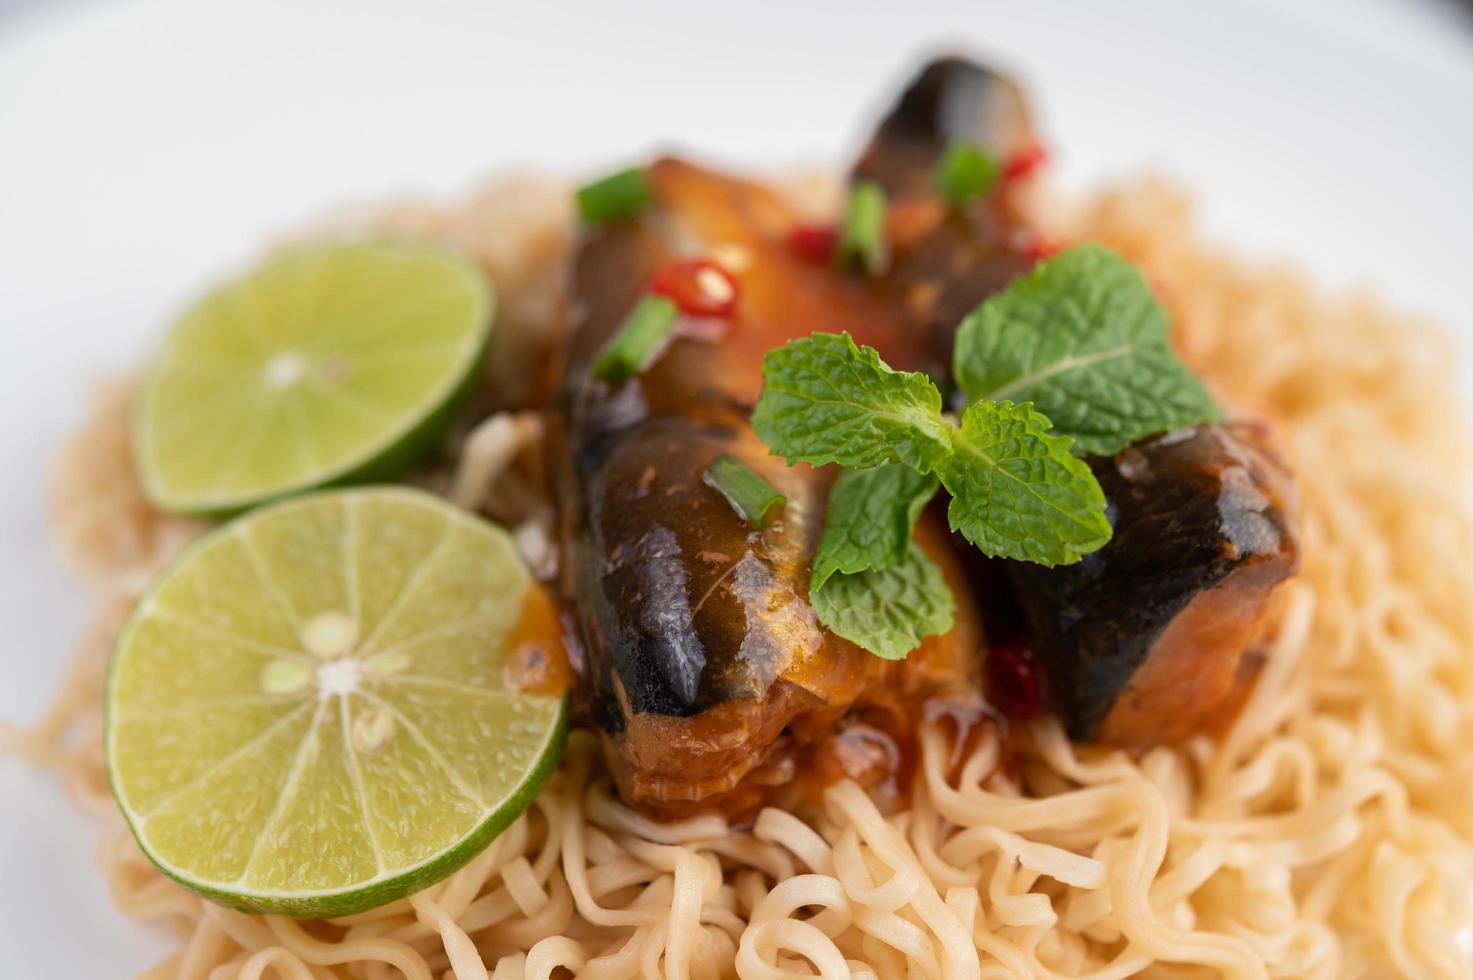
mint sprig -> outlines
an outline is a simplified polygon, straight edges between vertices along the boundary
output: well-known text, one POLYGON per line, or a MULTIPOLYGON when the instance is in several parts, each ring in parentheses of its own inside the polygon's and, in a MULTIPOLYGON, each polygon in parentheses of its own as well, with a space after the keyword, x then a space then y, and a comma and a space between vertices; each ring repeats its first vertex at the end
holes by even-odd
POLYGON ((999 400, 1028 401, 1051 420, 1057 432, 1073 437, 1081 452, 1108 456, 1147 436, 1222 418, 1221 409, 1171 350, 1167 318, 1141 272, 1118 254, 1100 246, 1082 244, 1041 263, 982 304, 963 321, 956 339, 953 374, 970 401, 999 400))
POLYGON ((1010 557, 1023 555, 1050 565, 1071 563, 1109 538, 1102 494, 1089 471, 1073 456, 1071 440, 1047 433, 1047 419, 1009 426, 999 438, 986 425, 958 426, 940 414, 941 394, 926 375, 892 371, 872 348, 858 348, 849 336, 819 333, 768 352, 764 362, 765 386, 752 417, 758 434, 778 456, 819 464, 834 462, 856 469, 898 462, 922 474, 934 472, 953 498, 965 494, 985 495, 958 512, 969 519, 952 521, 963 535, 987 554, 1010 557), (1056 512, 1080 517, 1068 520, 1021 520, 1016 514, 1037 512, 1040 499, 1056 512))
POLYGON ((1221 418, 1221 410, 1170 349, 1166 317, 1140 273, 1116 253, 1093 245, 1065 251, 986 301, 964 321, 958 334, 952 370, 970 402, 959 424, 943 413, 940 391, 925 375, 892 370, 872 347, 859 348, 848 334, 815 334, 769 352, 764 363, 764 389, 752 417, 757 433, 777 455, 818 465, 836 462, 849 469, 836 479, 810 585, 810 597, 819 620, 832 631, 883 657, 902 657, 926 636, 951 628, 955 603, 939 570, 911 540, 915 520, 940 483, 950 495, 950 526, 988 555, 1052 566, 1076 562, 1111 539, 1103 492, 1080 453, 1109 454, 1149 435, 1221 418))
POLYGON ((818 334, 794 340, 766 355, 763 368, 764 388, 751 418, 757 433, 777 455, 818 465, 836 462, 851 468, 867 468, 894 461, 926 473, 950 451, 950 426, 942 416, 940 392, 926 375, 892 370, 872 347, 859 348, 848 333, 818 334))
POLYGON ((909 542, 903 561, 887 569, 872 569, 854 574, 835 572, 822 586, 811 591, 810 600, 819 621, 834 633, 883 658, 900 660, 921 644, 925 637, 949 632, 954 622, 955 601, 938 566, 913 542, 909 542))
POLYGON ((891 463, 869 469, 841 471, 830 490, 825 524, 813 565, 811 588, 819 591, 834 573, 853 575, 870 569, 883 570, 897 567, 906 559, 917 518, 940 486, 935 476, 918 472, 903 465, 891 463))
POLYGON ((954 439, 955 451, 942 465, 938 475, 952 496, 947 515, 951 526, 988 555, 1015 559, 1050 566, 1073 563, 1104 545, 1111 537, 1103 492, 1088 466, 1073 454, 1071 440, 1050 430, 1050 420, 1029 405, 1000 402, 979 402, 968 407, 954 439))

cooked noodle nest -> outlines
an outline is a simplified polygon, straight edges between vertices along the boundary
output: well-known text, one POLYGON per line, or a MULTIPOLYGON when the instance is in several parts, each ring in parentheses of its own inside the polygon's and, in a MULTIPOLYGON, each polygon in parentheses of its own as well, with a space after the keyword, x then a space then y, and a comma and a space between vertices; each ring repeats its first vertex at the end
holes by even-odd
MULTIPOLYGON (((147 575, 199 529, 149 510, 132 481, 127 438, 118 421, 128 386, 114 387, 64 456, 55 486, 58 533, 69 554, 105 597, 51 713, 33 730, 0 729, 9 746, 58 771, 74 794, 111 824, 98 853, 114 900, 126 914, 171 927, 179 947, 146 977, 264 980, 616 977, 1093 977, 1449 977, 1473 975, 1473 694, 1473 528, 1467 504, 1469 441, 1457 415, 1442 334, 1360 300, 1324 301, 1288 272, 1245 267, 1197 243, 1183 197, 1159 185, 1140 185, 1073 208, 1041 207, 1038 222, 1060 237, 1104 241, 1146 267, 1162 286, 1184 356, 1233 410, 1272 417, 1285 441, 1304 495, 1304 570, 1287 590, 1264 671, 1241 714, 1225 734, 1134 755, 1071 743, 1052 718, 1032 723, 1016 766, 998 768, 1002 746, 989 734, 959 746, 945 724, 922 728, 917 779, 908 808, 887 814, 851 781, 829 787, 817 813, 764 809, 750 827, 730 828, 716 816, 660 825, 618 803, 591 734, 576 732, 558 772, 528 812, 461 871, 417 895, 347 919, 311 922, 242 914, 210 904, 162 877, 144 859, 114 813, 101 766, 98 700, 108 646, 147 575)), ((408 206, 375 211, 348 224, 450 240, 478 253, 506 300, 499 369, 536 348, 552 317, 553 269, 569 243, 566 199, 557 184, 521 179, 494 183, 455 207, 408 206)), ((489 508, 526 494, 508 485, 528 422, 478 437, 497 465, 472 452, 422 483, 489 508)))

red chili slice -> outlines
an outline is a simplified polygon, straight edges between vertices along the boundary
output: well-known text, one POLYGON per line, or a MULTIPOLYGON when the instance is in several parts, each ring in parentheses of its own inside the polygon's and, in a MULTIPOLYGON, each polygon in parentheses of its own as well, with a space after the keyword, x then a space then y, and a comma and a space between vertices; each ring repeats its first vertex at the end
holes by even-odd
POLYGON ((1010 182, 1025 179, 1031 176, 1048 161, 1048 151, 1042 144, 1032 143, 1008 158, 1003 171, 1003 181, 1010 182))
POLYGON ((817 224, 801 224, 794 228, 787 237, 789 246, 804 257, 813 261, 826 263, 830 261, 838 241, 838 231, 834 226, 817 224))
POLYGON ((1032 238, 1023 246, 1023 253, 1031 265, 1057 255, 1064 247, 1061 243, 1047 238, 1032 238))
POLYGON ((1044 682, 1041 666, 1030 649, 1020 644, 1012 643, 998 643, 988 647, 985 664, 988 680, 988 700, 1009 720, 1025 720, 1039 713, 1043 706, 1044 682))
POLYGON ((721 266, 707 259, 673 261, 658 269, 651 280, 650 292, 670 299, 686 315, 696 317, 730 317, 735 311, 739 295, 739 287, 735 279, 721 266))

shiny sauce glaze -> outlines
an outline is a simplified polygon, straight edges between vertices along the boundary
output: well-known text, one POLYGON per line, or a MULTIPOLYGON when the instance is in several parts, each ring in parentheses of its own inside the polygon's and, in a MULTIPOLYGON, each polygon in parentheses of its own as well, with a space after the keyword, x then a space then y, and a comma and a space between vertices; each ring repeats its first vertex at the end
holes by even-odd
POLYGON ((578 644, 571 634, 569 622, 555 597, 546 589, 534 583, 527 589, 517 621, 505 641, 506 654, 504 668, 505 683, 508 690, 551 697, 567 694, 578 680, 571 654, 578 644))

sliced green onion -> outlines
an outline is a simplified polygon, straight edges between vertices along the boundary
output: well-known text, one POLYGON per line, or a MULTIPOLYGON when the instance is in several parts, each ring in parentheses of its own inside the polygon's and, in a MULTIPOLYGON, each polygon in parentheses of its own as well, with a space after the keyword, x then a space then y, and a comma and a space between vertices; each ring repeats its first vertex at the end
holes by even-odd
POLYGON ((974 144, 964 141, 956 141, 949 146, 936 171, 935 182, 937 190, 944 199, 954 206, 960 206, 990 190, 1000 175, 1001 167, 997 160, 974 144))
POLYGON ((771 484, 745 464, 729 455, 723 454, 710 464, 703 474, 703 482, 723 495, 739 515, 751 525, 759 529, 766 527, 774 515, 786 505, 786 498, 775 490, 771 484))
POLYGON ((844 266, 856 266, 872 276, 883 273, 888 261, 888 252, 885 236, 886 197, 882 188, 874 181, 862 181, 851 190, 841 226, 837 252, 839 263, 844 266))
POLYGON ((595 376, 608 381, 619 382, 642 373, 649 367, 660 354, 678 316, 678 307, 670 300, 662 296, 646 296, 638 302, 622 323, 618 331, 599 354, 593 369, 595 376))
POLYGON ((580 188, 576 193, 577 208, 583 221, 589 224, 602 224, 636 216, 648 206, 652 198, 652 192, 644 170, 640 168, 630 168, 615 173, 580 188))

